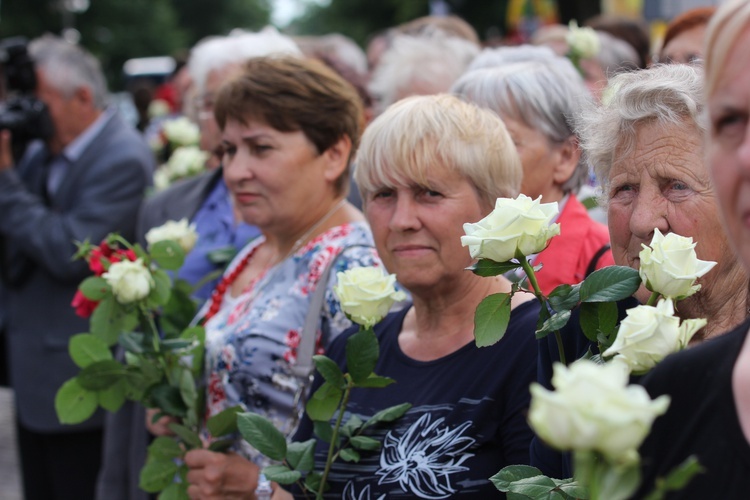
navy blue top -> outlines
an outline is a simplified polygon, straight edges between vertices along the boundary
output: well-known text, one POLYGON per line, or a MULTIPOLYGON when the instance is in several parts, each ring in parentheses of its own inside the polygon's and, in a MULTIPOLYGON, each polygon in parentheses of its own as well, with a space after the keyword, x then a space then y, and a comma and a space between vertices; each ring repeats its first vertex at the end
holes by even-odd
MULTIPOLYGON (((473 342, 442 358, 425 362, 411 359, 399 348, 398 339, 408 307, 387 317, 374 328, 382 350, 374 373, 396 379, 396 384, 380 389, 354 389, 344 422, 354 413, 364 420, 385 408, 406 402, 412 403, 412 408, 395 423, 376 426, 365 433, 383 442, 382 450, 362 453, 359 463, 336 461, 329 478, 330 490, 324 497, 353 499, 416 498, 438 499, 459 496, 466 498, 503 498, 488 479, 508 464, 529 464, 529 445, 532 435, 526 419, 530 399, 529 386, 536 376, 537 347, 534 335, 540 307, 536 301, 529 301, 513 309, 506 334, 500 342, 491 347, 477 348, 473 342)), ((345 370, 345 343, 351 332, 338 337, 330 346, 328 355, 345 370)), ((328 445, 319 440, 316 450, 316 469, 322 470, 328 445)), ((308 419, 300 427, 296 440, 306 440, 312 435, 308 419)), ((316 387, 323 383, 318 376, 316 387)))

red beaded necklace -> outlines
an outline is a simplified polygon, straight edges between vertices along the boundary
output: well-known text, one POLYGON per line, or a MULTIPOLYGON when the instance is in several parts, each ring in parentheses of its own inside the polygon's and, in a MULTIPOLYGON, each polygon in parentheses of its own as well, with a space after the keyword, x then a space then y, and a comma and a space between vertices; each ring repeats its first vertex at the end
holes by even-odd
POLYGON ((257 245, 240 261, 232 271, 224 276, 219 282, 212 293, 211 298, 211 303, 208 310, 201 321, 201 324, 204 324, 210 319, 220 310, 224 296, 227 290, 244 270, 248 265, 253 256, 261 245, 257 245))

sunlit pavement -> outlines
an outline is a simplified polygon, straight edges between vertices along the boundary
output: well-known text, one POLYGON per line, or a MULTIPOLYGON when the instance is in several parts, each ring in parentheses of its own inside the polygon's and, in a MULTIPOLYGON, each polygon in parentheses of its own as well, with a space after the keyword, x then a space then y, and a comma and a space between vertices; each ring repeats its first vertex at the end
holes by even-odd
POLYGON ((15 429, 13 395, 10 389, 4 387, 0 389, 0 500, 21 500, 21 492, 19 471, 15 437, 15 429))

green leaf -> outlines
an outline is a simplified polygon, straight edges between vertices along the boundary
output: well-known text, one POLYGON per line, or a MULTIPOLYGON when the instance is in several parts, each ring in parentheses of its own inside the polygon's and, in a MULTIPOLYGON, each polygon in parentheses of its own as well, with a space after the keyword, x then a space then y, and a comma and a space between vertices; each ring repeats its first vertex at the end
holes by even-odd
POLYGON ((308 400, 306 407, 306 411, 311 420, 318 421, 328 421, 332 418, 336 411, 343 395, 343 391, 339 388, 326 381, 308 400))
POLYGON ((333 429, 329 421, 314 421, 313 423, 314 433, 318 438, 327 443, 331 442, 333 435, 333 429))
MULTIPOLYGON (((533 498, 549 498, 551 493, 557 488, 556 484, 549 477, 542 475, 532 477, 518 480, 511 483, 508 490, 509 492, 518 493, 533 498)), ((602 497, 606 499, 610 497, 602 497)))
POLYGON ((322 480, 322 475, 318 473, 312 472, 306 476, 305 481, 305 486, 309 491, 316 492, 320 491, 321 484, 322 480))
POLYGON ((344 448, 339 451, 339 455, 341 459, 347 462, 359 462, 360 458, 360 454, 356 450, 349 448, 344 448))
POLYGON ((360 450, 371 451, 376 451, 380 449, 381 445, 380 441, 366 436, 356 436, 351 438, 350 442, 353 447, 360 450))
POLYGON ((138 318, 135 310, 129 311, 115 299, 113 295, 109 294, 101 301, 91 316, 90 324, 91 334, 95 335, 105 342, 109 347, 115 344, 121 332, 134 330, 138 323, 138 318))
POLYGON ((212 263, 218 265, 225 265, 229 263, 233 259, 237 252, 237 249, 233 245, 229 245, 224 247, 218 248, 207 253, 207 259, 212 263))
POLYGON ((91 300, 98 301, 102 300, 112 289, 104 278, 95 276, 90 276, 81 283, 78 288, 85 297, 91 300))
POLYGON ((172 240, 163 240, 150 246, 149 250, 152 258, 162 269, 175 271, 180 269, 183 264, 185 256, 185 253, 177 242, 172 240))
POLYGON ((194 341, 183 339, 176 339, 165 339, 160 341, 160 345, 164 348, 162 349, 173 352, 178 352, 182 350, 185 350, 194 346, 194 341))
POLYGON ((160 317, 160 325, 164 333, 166 338, 173 338, 179 336, 184 329, 189 327, 190 323, 197 313, 197 306, 190 294, 190 286, 188 286, 186 291, 180 287, 180 283, 185 281, 177 279, 173 285, 169 299, 163 308, 160 317))
POLYGON ((140 354, 144 352, 143 346, 142 345, 144 337, 143 333, 135 332, 124 332, 120 334, 118 340, 118 344, 128 352, 131 353, 140 354))
POLYGON ((122 406, 126 399, 127 389, 127 385, 124 378, 119 380, 114 384, 108 388, 99 392, 98 395, 98 402, 101 407, 111 412, 117 412, 122 406))
POLYGON ((606 339, 615 332, 618 319, 618 311, 616 303, 612 302, 604 302, 600 303, 581 303, 580 322, 584 335, 593 342, 599 342, 607 344, 606 339), (603 334, 604 339, 600 338, 603 334))
POLYGON ((168 428, 178 436, 188 447, 193 448, 202 448, 202 442, 198 433, 190 429, 183 425, 174 422, 168 423, 168 428))
POLYGON ((184 500, 188 498, 187 489, 190 483, 184 482, 173 482, 163 489, 156 500, 184 500))
POLYGON ((523 465, 512 465, 505 467, 489 479, 495 485, 498 490, 505 492, 509 491, 509 488, 511 483, 519 480, 542 475, 542 472, 538 469, 534 467, 523 465))
POLYGON ((113 359, 111 352, 107 344, 99 338, 87 333, 83 334, 78 334, 71 337, 69 343, 69 353, 75 364, 81 368, 84 368, 96 362, 113 359))
POLYGON ((303 442, 292 442, 287 445, 287 454, 286 459, 290 466, 298 471, 307 472, 312 470, 314 466, 314 453, 316 441, 314 438, 303 442))
POLYGON ((197 342, 202 343, 205 341, 205 328, 202 326, 193 326, 185 329, 180 333, 179 338, 193 342, 197 342))
POLYGON ((255 413, 249 412, 237 414, 238 428, 243 438, 264 455, 273 460, 282 461, 285 457, 287 449, 286 440, 284 436, 273 424, 263 417, 255 413))
POLYGON ((347 339, 346 348, 346 353, 347 367, 350 375, 356 384, 368 378, 375 368, 379 354, 379 345, 373 329, 362 329, 347 339))
POLYGON ((238 405, 226 409, 219 413, 209 418, 206 423, 206 427, 212 436, 217 437, 237 432, 238 428, 237 423, 237 414, 242 411, 242 407, 238 405))
POLYGON ((378 412, 365 422, 364 427, 368 427, 382 422, 387 423, 392 422, 403 416, 412 406, 410 403, 403 403, 382 410, 378 412))
POLYGON ((547 298, 550 305, 555 311, 560 312, 573 309, 578 303, 580 299, 580 284, 574 285, 563 284, 558 286, 549 294, 547 298))
POLYGON ((179 467, 176 463, 171 460, 148 460, 140 472, 139 487, 145 491, 151 493, 156 493, 165 489, 172 483, 179 467))
POLYGON ((672 469, 666 477, 661 477, 657 478, 655 488, 646 498, 646 500, 662 500, 668 491, 678 491, 685 488, 696 474, 704 472, 704 470, 694 455, 690 455, 683 463, 672 469))
POLYGON ((271 465, 263 469, 263 472, 268 480, 284 485, 292 484, 300 479, 302 474, 298 471, 294 471, 283 465, 271 465))
POLYGON ((222 453, 230 449, 235 442, 235 439, 222 439, 211 442, 208 448, 211 451, 218 452, 222 453))
POLYGON ((579 319, 582 330, 587 339, 593 342, 597 342, 597 339, 599 331, 599 327, 598 304, 594 303, 582 303, 580 309, 580 315, 579 319))
POLYGON ((487 259, 479 259, 477 263, 467 268, 467 270, 471 270, 475 274, 482 277, 491 277, 505 274, 508 272, 521 267, 521 264, 510 261, 500 263, 487 259))
POLYGON ((624 266, 608 266, 594 272, 590 275, 581 283, 580 294, 580 298, 581 302, 606 302, 622 300, 634 294, 641 284, 641 279, 637 270, 624 266))
POLYGON ((154 439, 152 443, 148 447, 148 459, 167 460, 171 460, 175 458, 179 458, 183 456, 184 452, 177 441, 173 437, 159 436, 154 439))
POLYGON ((166 304, 170 297, 172 284, 169 275, 164 271, 160 269, 152 270, 152 276, 154 280, 154 286, 149 295, 149 299, 155 304, 160 306, 166 304))
POLYGON ((179 389, 182 400, 188 409, 196 409, 198 395, 195 381, 190 370, 184 367, 180 372, 179 379, 179 389))
POLYGON ((186 416, 187 411, 187 407, 183 401, 181 393, 179 389, 166 383, 162 383, 149 388, 147 396, 152 403, 150 406, 157 408, 165 412, 166 414, 182 418, 186 416))
POLYGON ((347 421, 341 428, 342 433, 346 436, 350 437, 362 427, 364 423, 357 415, 352 414, 347 421))
POLYGON ((91 364, 82 369, 77 378, 80 385, 87 390, 98 391, 106 389, 125 377, 125 368, 122 364, 112 359, 107 360, 98 361, 91 364))
POLYGON ((599 304, 597 311, 599 322, 599 331, 608 336, 615 332, 618 321, 618 310, 616 302, 604 302, 599 304))
POLYGON ((571 480, 573 479, 566 480, 554 480, 557 485, 559 490, 565 494, 572 498, 579 499, 586 499, 589 497, 589 493, 587 489, 576 481, 571 480))
POLYGON ((345 384, 344 376, 340 368, 334 361, 327 357, 322 355, 317 355, 312 357, 317 370, 326 381, 328 383, 335 387, 344 388, 345 384))
POLYGON ((572 312, 568 310, 566 311, 559 312, 553 315, 543 324, 541 329, 537 330, 535 335, 537 339, 541 339, 545 337, 549 334, 559 330, 566 325, 569 320, 572 312))
POLYGON ((373 373, 366 379, 360 382, 355 385, 356 387, 367 388, 381 388, 386 387, 396 382, 394 379, 388 377, 378 376, 373 373))
POLYGON ((79 383, 77 378, 72 378, 65 382, 57 392, 55 399, 55 408, 59 421, 64 424, 75 424, 83 422, 92 416, 98 405, 97 403, 98 399, 95 392, 84 389, 79 383))
POLYGON ((485 347, 493 345, 502 339, 506 331, 510 319, 511 307, 510 305, 511 295, 506 293, 497 293, 485 297, 476 309, 474 320, 475 325, 474 332, 475 340, 477 347, 485 347))

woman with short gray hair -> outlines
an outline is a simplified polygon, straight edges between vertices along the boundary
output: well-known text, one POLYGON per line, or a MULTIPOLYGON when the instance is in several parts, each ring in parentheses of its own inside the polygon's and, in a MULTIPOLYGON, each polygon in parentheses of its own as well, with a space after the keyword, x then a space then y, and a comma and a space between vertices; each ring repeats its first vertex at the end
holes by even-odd
POLYGON ((579 74, 568 60, 555 56, 544 56, 535 60, 468 72, 454 85, 452 92, 468 101, 496 112, 504 121, 520 155, 524 172, 521 192, 533 198, 541 197, 544 203, 557 202, 560 206, 560 214, 557 221, 561 224, 561 235, 553 239, 548 247, 534 258, 533 264, 543 263, 544 267, 537 275, 540 288, 546 294, 561 284, 577 284, 595 270, 613 263, 609 247, 609 235, 606 227, 590 218, 585 207, 576 199, 576 192, 588 179, 588 165, 582 160, 572 119, 580 113, 582 104, 591 100, 579 74))

